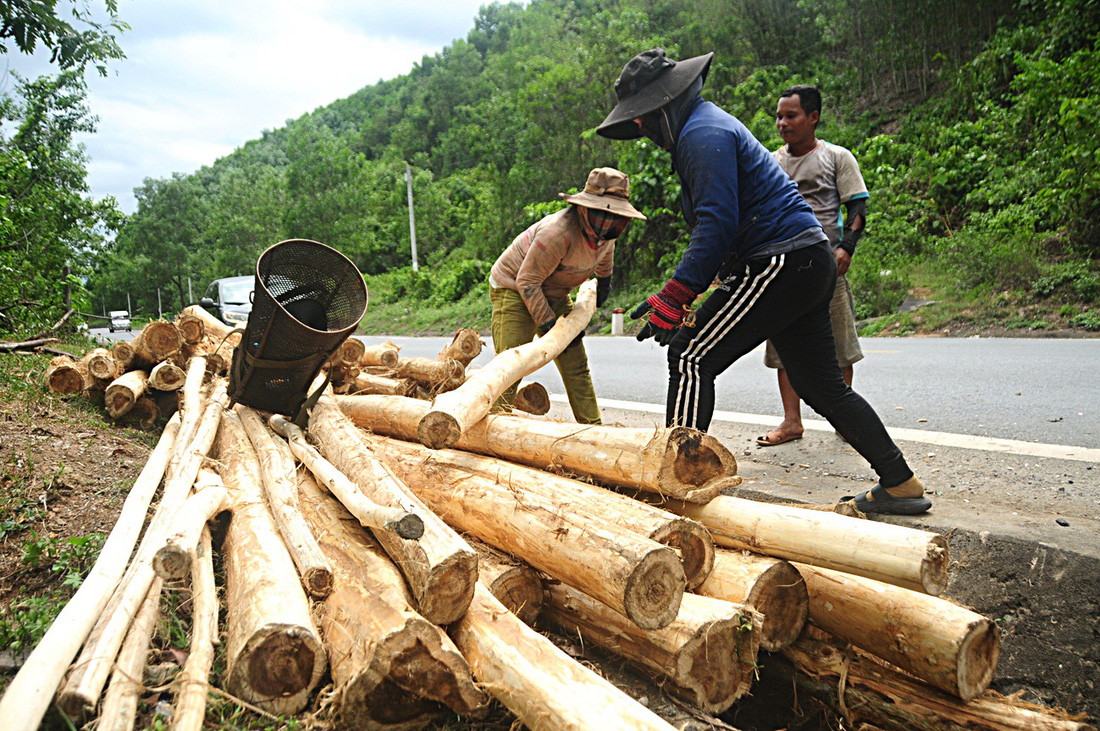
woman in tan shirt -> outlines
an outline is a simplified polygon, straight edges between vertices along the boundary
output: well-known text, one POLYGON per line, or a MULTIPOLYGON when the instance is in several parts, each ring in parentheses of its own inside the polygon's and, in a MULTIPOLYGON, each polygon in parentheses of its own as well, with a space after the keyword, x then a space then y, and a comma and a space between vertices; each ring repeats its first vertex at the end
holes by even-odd
MULTIPOLYGON (((538 221, 518 236, 493 264, 489 280, 493 307, 491 329, 496 353, 530 342, 537 333, 546 334, 559 316, 568 315, 572 308, 570 292, 591 276, 598 277, 597 307, 609 296, 615 243, 634 218, 645 220, 644 216, 629 203, 629 181, 626 175, 614 168, 597 168, 590 172, 583 192, 560 196, 571 205, 538 221)), ((580 423, 600 424, 601 420, 582 340, 583 332, 554 360, 563 381, 575 419, 580 423)), ((517 387, 514 383, 494 406, 497 411, 510 411, 517 387)))

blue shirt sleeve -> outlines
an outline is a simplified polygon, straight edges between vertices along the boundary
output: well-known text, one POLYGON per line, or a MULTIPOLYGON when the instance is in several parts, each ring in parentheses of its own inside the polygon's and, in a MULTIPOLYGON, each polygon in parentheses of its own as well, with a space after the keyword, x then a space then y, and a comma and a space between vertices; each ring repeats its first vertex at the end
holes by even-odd
POLYGON ((729 254, 735 236, 740 225, 738 190, 738 163, 736 141, 728 131, 714 127, 700 127, 686 133, 678 142, 676 165, 684 190, 690 192, 683 200, 684 205, 691 205, 691 213, 685 212, 689 221, 694 221, 689 244, 673 276, 697 293, 704 291, 711 283, 729 254))

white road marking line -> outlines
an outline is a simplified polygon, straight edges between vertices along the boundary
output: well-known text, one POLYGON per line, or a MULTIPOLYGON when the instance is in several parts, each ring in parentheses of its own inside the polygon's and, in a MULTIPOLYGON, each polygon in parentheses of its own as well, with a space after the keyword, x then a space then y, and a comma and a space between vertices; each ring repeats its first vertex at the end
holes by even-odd
MULTIPOLYGON (((1062 445, 903 428, 887 427, 887 431, 895 440, 1010 454, 1076 461, 1100 463, 1100 449, 1062 445)), ((782 421, 780 417, 716 410, 712 420, 775 427, 782 421)), ((609 399, 598 399, 598 404, 603 408, 626 410, 657 414, 664 418, 665 405, 650 404, 609 399)), ((833 427, 825 420, 803 419, 806 430, 833 431, 833 427)), ((568 403, 567 396, 550 394, 551 402, 568 403)))

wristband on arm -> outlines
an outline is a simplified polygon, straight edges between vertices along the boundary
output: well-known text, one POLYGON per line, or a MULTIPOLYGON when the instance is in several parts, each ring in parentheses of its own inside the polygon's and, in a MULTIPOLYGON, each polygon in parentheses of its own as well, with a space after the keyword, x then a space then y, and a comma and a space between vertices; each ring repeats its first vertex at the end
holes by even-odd
POLYGON ((845 204, 847 214, 842 236, 838 243, 838 247, 847 251, 850 255, 854 255, 855 248, 866 227, 867 211, 866 197, 852 200, 845 204), (858 219, 862 219, 862 225, 858 228, 851 227, 858 219))

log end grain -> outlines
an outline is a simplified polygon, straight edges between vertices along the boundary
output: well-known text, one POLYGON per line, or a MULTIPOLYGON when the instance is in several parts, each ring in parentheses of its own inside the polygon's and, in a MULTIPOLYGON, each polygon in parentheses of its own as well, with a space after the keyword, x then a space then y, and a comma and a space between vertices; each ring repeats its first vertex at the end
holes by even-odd
POLYGON ((679 558, 671 548, 663 547, 651 551, 639 561, 627 579, 623 603, 626 616, 643 629, 655 630, 665 627, 676 618, 686 585, 684 570, 679 558))
POLYGON ((410 631, 393 636, 393 641, 379 650, 379 655, 390 660, 388 678, 407 691, 444 705, 461 715, 480 715, 487 709, 489 698, 476 684, 465 660, 441 630, 421 620, 421 627, 409 627, 410 631))
POLYGON ((309 695, 319 682, 326 666, 325 654, 319 639, 312 630, 296 625, 272 624, 260 628, 249 638, 230 671, 227 686, 229 692, 274 714, 300 712, 308 702, 309 695))
POLYGON ((996 624, 987 618, 981 617, 973 622, 964 636, 959 647, 957 671, 957 687, 952 691, 964 701, 970 701, 985 692, 991 682, 999 660, 1000 650, 1000 636, 996 624))
POLYGON ((432 623, 441 625, 448 624, 462 617, 466 612, 472 599, 478 576, 478 562, 476 553, 470 551, 455 553, 432 568, 424 583, 422 594, 418 598, 418 609, 421 615, 432 623))
POLYGON ((303 569, 301 576, 303 586, 308 594, 313 598, 318 600, 323 599, 329 595, 333 588, 333 575, 332 571, 326 568, 313 566, 303 569))
POLYGON ((533 625, 542 609, 545 599, 544 587, 539 573, 527 565, 515 565, 502 571, 494 577, 488 588, 499 601, 527 625, 533 625))
POLYGON ((707 579, 714 567, 715 555, 714 541, 709 531, 703 525, 691 520, 681 518, 664 525, 648 537, 676 549, 679 553, 686 579, 686 585, 689 590, 697 587, 707 579))
POLYGON ((183 342, 189 345, 195 345, 201 342, 204 338, 206 330, 204 322, 200 318, 193 314, 183 314, 176 320, 176 324, 183 342))
POLYGON ((137 350, 140 356, 153 363, 159 362, 167 359, 179 352, 183 344, 183 340, 176 325, 163 320, 148 323, 135 340, 138 341, 137 350))
POLYGON ((192 557, 189 551, 170 541, 155 553, 153 559, 153 567, 156 574, 163 579, 169 580, 183 578, 189 574, 192 561, 192 557))
POLYGON ((663 494, 690 502, 705 503, 717 496, 735 478, 738 483, 736 457, 714 437, 694 429, 675 427, 668 438, 668 448, 664 456, 658 477, 658 486, 663 494))
POLYGON ((677 659, 676 684, 696 706, 709 713, 721 713, 749 691, 756 671, 757 644, 753 635, 754 621, 751 616, 739 616, 735 618, 711 622, 703 626, 684 646, 677 659))
POLYGON ((335 702, 336 711, 334 715, 336 729, 355 731, 362 729, 413 729, 424 728, 445 711, 443 706, 401 688, 391 680, 380 677, 377 672, 369 670, 351 680, 339 690, 335 702))
POLYGON ((771 652, 779 651, 793 643, 801 633, 808 619, 808 592, 804 581, 798 570, 787 561, 777 561, 773 566, 762 573, 759 579, 745 597, 744 602, 758 610, 763 616, 762 628, 758 634, 760 649, 771 652))
POLYGON ((429 411, 420 421, 418 425, 418 439, 421 444, 432 449, 444 449, 452 447, 458 442, 462 435, 462 427, 454 416, 442 411, 429 411))
POLYGON ((104 396, 104 404, 109 416, 112 418, 117 419, 121 417, 134 407, 136 399, 133 391, 127 388, 121 387, 109 386, 106 390, 104 396))
POLYGON ((514 405, 515 409, 535 415, 544 415, 548 413, 551 405, 548 390, 540 383, 529 383, 520 388, 516 394, 514 405))

